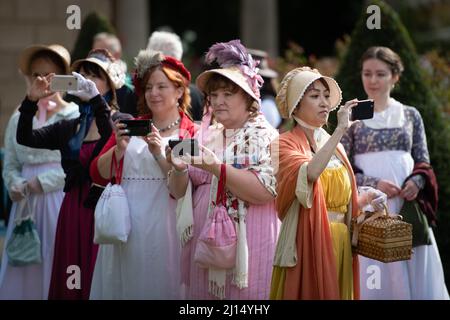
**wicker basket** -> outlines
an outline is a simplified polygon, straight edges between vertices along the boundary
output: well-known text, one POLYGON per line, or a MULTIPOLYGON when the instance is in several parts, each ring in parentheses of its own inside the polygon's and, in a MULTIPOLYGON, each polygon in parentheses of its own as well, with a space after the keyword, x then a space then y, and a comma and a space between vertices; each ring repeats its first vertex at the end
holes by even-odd
POLYGON ((412 225, 402 221, 402 216, 390 217, 387 213, 387 207, 384 211, 373 213, 363 213, 357 217, 352 219, 352 223, 351 227, 353 252, 357 253, 366 257, 386 263, 391 262, 410 259, 412 252, 412 225))

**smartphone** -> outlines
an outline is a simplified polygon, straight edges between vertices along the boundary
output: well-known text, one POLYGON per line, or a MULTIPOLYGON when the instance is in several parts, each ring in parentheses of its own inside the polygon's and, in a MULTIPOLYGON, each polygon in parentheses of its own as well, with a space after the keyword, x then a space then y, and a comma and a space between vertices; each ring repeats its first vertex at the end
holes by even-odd
POLYGON ((144 136, 148 135, 151 131, 151 120, 144 120, 128 119, 120 120, 119 123, 122 123, 127 125, 126 129, 130 131, 125 135, 130 136, 144 136))
POLYGON ((358 102, 357 106, 353 107, 351 110, 351 121, 369 119, 373 118, 374 114, 374 101, 370 99, 366 100, 362 100, 358 102))
POLYGON ((199 147, 198 140, 196 139, 179 139, 175 140, 169 140, 169 142, 168 143, 174 154, 177 155, 181 156, 187 153, 188 153, 193 156, 199 156, 199 147))
POLYGON ((60 91, 62 92, 71 91, 75 91, 79 90, 78 83, 78 81, 76 77, 71 75, 55 75, 51 80, 50 86, 50 90, 56 92, 60 91))

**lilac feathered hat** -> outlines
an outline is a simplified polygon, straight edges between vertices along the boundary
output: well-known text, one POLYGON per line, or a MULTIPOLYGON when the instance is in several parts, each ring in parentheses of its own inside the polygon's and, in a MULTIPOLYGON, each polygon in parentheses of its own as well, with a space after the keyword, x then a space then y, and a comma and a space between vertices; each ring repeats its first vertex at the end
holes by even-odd
POLYGON ((210 76, 214 73, 219 74, 227 78, 240 87, 254 99, 259 103, 260 97, 260 92, 259 90, 263 83, 262 77, 258 74, 258 70, 257 66, 260 62, 254 60, 245 47, 241 44, 240 40, 234 40, 224 43, 217 43, 210 47, 205 60, 207 64, 211 64, 216 61, 221 68, 208 70, 200 74, 196 80, 196 84, 200 90, 205 91, 206 84, 210 76))

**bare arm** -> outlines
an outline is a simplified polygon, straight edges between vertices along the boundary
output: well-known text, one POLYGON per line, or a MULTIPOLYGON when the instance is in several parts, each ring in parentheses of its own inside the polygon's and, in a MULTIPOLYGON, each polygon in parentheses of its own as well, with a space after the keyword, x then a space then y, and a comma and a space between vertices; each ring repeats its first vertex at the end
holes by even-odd
MULTIPOLYGON (((248 170, 235 168, 230 165, 226 165, 226 188, 237 197, 252 204, 264 204, 274 199, 271 193, 263 186, 254 173, 248 170)), ((173 164, 174 169, 170 175, 168 185, 170 193, 177 199, 185 195, 188 183, 187 165, 178 159, 172 161, 171 152, 171 148, 166 148, 166 157, 169 163, 173 164)), ((221 163, 216 157, 213 152, 201 145, 204 155, 203 157, 208 159, 200 164, 196 160, 187 161, 195 164, 195 166, 200 168, 213 174, 219 178, 220 174, 221 163)))
POLYGON ((315 182, 319 177, 327 165, 335 151, 337 146, 345 132, 351 124, 349 120, 349 112, 350 108, 356 105, 355 99, 345 103, 345 105, 340 107, 337 114, 338 120, 338 125, 330 138, 320 150, 314 155, 312 159, 309 163, 307 169, 307 178, 309 182, 315 182))
MULTIPOLYGON (((258 179, 255 174, 248 170, 235 168, 230 165, 226 165, 226 187, 237 197, 252 204, 262 205, 273 200, 274 198, 272 194, 266 189, 258 179)), ((217 171, 220 176, 220 167, 219 165, 217 171)), ((218 175, 215 173, 216 177, 218 175)))
POLYGON ((312 159, 309 163, 307 167, 307 178, 309 182, 315 182, 319 177, 323 171, 326 167, 331 157, 334 153, 339 142, 345 131, 346 130, 338 127, 330 138, 322 148, 314 155, 312 159))

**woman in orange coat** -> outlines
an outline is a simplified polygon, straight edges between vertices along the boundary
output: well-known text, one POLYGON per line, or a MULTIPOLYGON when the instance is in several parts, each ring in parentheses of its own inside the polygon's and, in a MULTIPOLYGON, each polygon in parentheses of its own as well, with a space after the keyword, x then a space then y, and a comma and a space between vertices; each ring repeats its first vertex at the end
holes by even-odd
POLYGON ((329 113, 337 107, 341 101, 341 91, 337 83, 331 78, 323 76, 316 70, 305 67, 295 69, 288 73, 283 80, 276 100, 283 117, 295 119, 296 124, 292 130, 281 135, 279 139, 279 163, 277 176, 278 186, 277 211, 283 222, 275 254, 271 293, 271 299, 359 299, 359 272, 357 259, 352 256, 350 240, 349 225, 351 218, 357 215, 360 208, 369 203, 377 209, 387 197, 382 193, 372 189, 358 196, 358 192, 353 172, 342 145, 338 143, 351 123, 349 119, 350 110, 357 104, 357 100, 348 101, 337 112, 338 123, 337 127, 331 136, 321 127, 327 123, 329 113))

